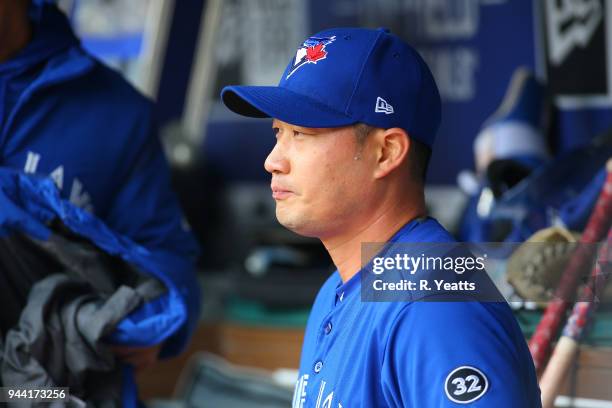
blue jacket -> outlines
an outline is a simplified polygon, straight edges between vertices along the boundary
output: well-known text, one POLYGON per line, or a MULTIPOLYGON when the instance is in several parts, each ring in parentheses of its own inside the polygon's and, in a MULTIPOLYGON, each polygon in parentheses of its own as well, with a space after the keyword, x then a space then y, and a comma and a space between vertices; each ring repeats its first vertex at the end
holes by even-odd
POLYGON ((169 173, 151 118, 151 103, 126 82, 120 75, 101 64, 83 50, 74 36, 64 15, 53 6, 46 6, 41 21, 35 25, 33 41, 18 56, 0 66, 0 119, 2 124, 0 135, 0 165, 21 170, 27 173, 51 175, 61 191, 61 196, 101 218, 115 231, 150 247, 171 250, 186 256, 195 256, 197 248, 190 234, 184 232, 181 226, 179 208, 176 199, 170 190, 169 173))
MULTIPOLYGON (((58 190, 53 180, 47 177, 40 177, 0 167, 0 236, 18 232, 25 233, 37 239, 45 240, 49 238, 51 233, 47 227, 50 220, 59 220, 74 233, 89 240, 99 248, 112 255, 117 256, 136 267, 139 271, 159 279, 168 289, 165 294, 139 307, 120 322, 108 340, 114 344, 138 346, 147 346, 164 342, 162 355, 172 355, 181 350, 195 326, 200 303, 200 294, 190 259, 170 251, 148 248, 138 244, 130 239, 114 232, 99 219, 60 197, 58 190)), ((137 396, 133 376, 130 369, 126 367, 123 394, 124 401, 123 406, 136 406, 137 396)))
POLYGON ((146 248, 146 256, 137 250, 148 269, 173 289, 161 304, 140 309, 141 316, 157 316, 162 319, 172 318, 173 328, 159 331, 157 317, 150 321, 148 336, 127 321, 118 329, 116 340, 126 344, 153 344, 166 338, 161 357, 177 354, 184 346, 197 321, 199 309, 199 290, 193 271, 193 264, 198 252, 198 246, 190 233, 183 228, 178 200, 171 191, 169 171, 151 118, 152 104, 134 89, 117 73, 106 67, 84 51, 74 35, 66 18, 55 6, 47 4, 38 8, 33 24, 33 37, 28 46, 12 59, 0 65, 0 168, 2 176, 0 186, 17 204, 10 205, 16 211, 9 211, 8 201, 0 202, 0 230, 9 228, 21 217, 33 219, 57 216, 82 235, 103 234, 111 243, 101 247, 109 252, 125 253, 114 237, 119 236, 135 248, 146 248), (32 185, 31 191, 22 190, 21 180, 30 180, 19 173, 34 174, 47 179, 32 185), (64 219, 66 214, 58 214, 58 208, 72 208, 66 200, 86 211, 71 210, 76 218, 64 219), (87 213, 95 214, 93 225, 80 225, 87 213), (32 213, 22 209, 32 204, 43 212, 32 213))

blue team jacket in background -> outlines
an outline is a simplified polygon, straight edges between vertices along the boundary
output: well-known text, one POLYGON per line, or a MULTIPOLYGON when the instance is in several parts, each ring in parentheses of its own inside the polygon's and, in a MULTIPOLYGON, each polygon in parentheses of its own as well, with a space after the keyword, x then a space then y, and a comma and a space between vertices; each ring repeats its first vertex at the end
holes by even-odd
POLYGON ((126 260, 155 275, 171 290, 158 304, 149 304, 130 315, 140 323, 127 319, 118 328, 114 340, 124 344, 149 345, 165 339, 161 357, 176 355, 183 348, 197 321, 200 302, 198 287, 192 268, 199 249, 192 235, 182 227, 179 202, 171 191, 169 170, 151 117, 152 105, 119 75, 96 60, 82 49, 65 16, 53 5, 34 2, 31 8, 33 37, 25 49, 8 61, 0 64, 0 194, 10 198, 0 202, 0 230, 23 224, 16 220, 29 219, 25 225, 58 217, 75 232, 88 237, 107 252, 136 258, 126 260), (27 174, 39 176, 30 179, 27 174))
POLYGON ((176 198, 170 190, 169 170, 151 117, 152 103, 141 95, 117 73, 101 64, 83 50, 74 36, 65 16, 53 5, 45 5, 40 21, 34 25, 33 39, 27 47, 16 57, 0 65, 0 166, 18 169, 26 173, 49 175, 54 179, 62 197, 91 212, 101 219, 114 231, 150 248, 158 248, 193 258, 197 253, 197 246, 191 235, 182 229, 181 214, 176 198))
MULTIPOLYGON (((180 351, 196 325, 200 302, 200 292, 190 259, 172 252, 157 249, 151 250, 134 242, 130 239, 114 232, 97 218, 60 197, 56 186, 51 179, 24 174, 20 172, 0 167, 0 235, 21 232, 42 240, 49 239, 50 233, 46 226, 49 221, 58 219, 75 234, 88 239, 103 251, 121 258, 143 272, 160 280, 168 289, 167 293, 152 301, 145 303, 122 320, 108 340, 116 344, 139 346, 148 346, 164 342, 162 355, 171 355, 180 351)), ((126 366, 123 393, 123 406, 136 406, 137 401, 136 388, 131 370, 126 366)))

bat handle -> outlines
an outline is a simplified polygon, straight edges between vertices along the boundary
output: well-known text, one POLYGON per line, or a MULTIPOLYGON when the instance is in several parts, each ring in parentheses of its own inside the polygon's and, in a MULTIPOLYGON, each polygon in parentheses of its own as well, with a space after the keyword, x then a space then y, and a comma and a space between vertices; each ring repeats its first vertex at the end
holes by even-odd
POLYGON ((551 360, 555 362, 555 367, 547 368, 544 373, 540 381, 541 396, 543 408, 554 408, 554 401, 559 393, 567 372, 570 368, 578 350, 578 343, 573 339, 565 336, 560 338, 554 350, 551 360))

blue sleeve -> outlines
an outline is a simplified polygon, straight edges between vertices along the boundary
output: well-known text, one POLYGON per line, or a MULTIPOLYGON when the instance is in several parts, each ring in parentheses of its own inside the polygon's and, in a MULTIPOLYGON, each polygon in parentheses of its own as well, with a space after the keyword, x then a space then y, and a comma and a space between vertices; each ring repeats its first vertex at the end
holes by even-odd
POLYGON ((385 350, 381 378, 384 396, 389 407, 457 407, 467 405, 471 407, 524 408, 541 407, 539 390, 532 361, 524 338, 507 304, 503 303, 456 302, 437 302, 419 301, 406 306, 398 315, 389 335, 385 350))
MULTIPOLYGON (((110 209, 103 219, 113 231, 128 237, 151 252, 155 252, 161 270, 169 279, 186 290, 180 294, 187 307, 187 320, 179 332, 165 342, 161 353, 162 357, 174 355, 181 351, 197 324, 200 311, 200 295, 198 282, 195 275, 195 261, 199 253, 199 247, 193 235, 185 229, 178 200, 171 188, 169 167, 157 137, 148 127, 141 147, 135 154, 129 174, 123 182, 114 196, 110 209)), ((143 138, 143 134, 135 135, 135 141, 143 138)))

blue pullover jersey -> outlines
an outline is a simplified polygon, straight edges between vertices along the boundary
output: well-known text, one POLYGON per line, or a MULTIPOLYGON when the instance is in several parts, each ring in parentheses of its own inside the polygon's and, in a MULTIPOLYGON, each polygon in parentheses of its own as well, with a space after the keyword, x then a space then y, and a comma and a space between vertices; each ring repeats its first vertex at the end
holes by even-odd
MULTIPOLYGON (((302 352, 299 375, 294 394, 293 408, 321 408, 390 407, 417 408, 469 406, 473 407, 520 408, 541 407, 540 394, 532 360, 522 333, 508 305, 503 302, 483 302, 471 301, 449 302, 416 301, 408 302, 363 302, 360 295, 361 271, 343 284, 337 270, 323 286, 316 299, 308 321, 302 352)), ((402 228, 391 240, 399 243, 438 242, 453 242, 452 237, 434 220, 430 218, 423 221, 412 221, 402 228)))

